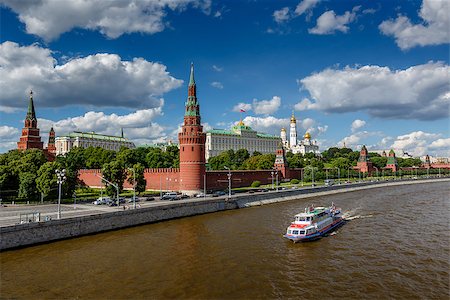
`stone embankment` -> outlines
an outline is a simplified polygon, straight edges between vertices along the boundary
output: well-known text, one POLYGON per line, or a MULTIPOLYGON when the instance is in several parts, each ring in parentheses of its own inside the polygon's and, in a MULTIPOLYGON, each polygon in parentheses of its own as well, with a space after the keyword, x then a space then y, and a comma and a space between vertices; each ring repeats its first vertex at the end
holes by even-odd
POLYGON ((12 249, 27 246, 102 232, 171 219, 221 211, 261 205, 304 198, 322 196, 371 188, 391 187, 398 185, 450 181, 449 177, 442 179, 434 179, 403 181, 363 183, 357 183, 349 185, 337 185, 326 187, 309 188, 240 195, 235 195, 230 198, 194 199, 182 200, 134 210, 129 210, 63 219, 32 223, 19 224, 0 228, 0 235, 1 239, 0 250, 12 249))

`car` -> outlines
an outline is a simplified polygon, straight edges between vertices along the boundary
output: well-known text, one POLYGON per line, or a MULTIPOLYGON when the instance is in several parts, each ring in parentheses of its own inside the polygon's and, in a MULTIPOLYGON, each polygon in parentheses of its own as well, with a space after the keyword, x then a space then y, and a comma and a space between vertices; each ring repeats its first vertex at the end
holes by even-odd
POLYGON ((223 191, 217 191, 213 193, 213 197, 217 197, 226 195, 227 194, 223 191))
POLYGON ((113 207, 117 206, 117 202, 110 202, 108 205, 108 206, 113 207))
POLYGON ((250 190, 247 192, 251 194, 254 193, 256 192, 253 190, 250 190))
POLYGON ((145 197, 145 201, 151 201, 155 200, 155 197, 145 197))
POLYGON ((261 189, 261 192, 268 192, 270 190, 266 189, 261 189))
POLYGON ((176 194, 178 193, 172 192, 167 192, 169 193, 165 193, 161 198, 161 200, 170 200, 170 201, 179 199, 178 195, 176 194))
MULTIPOLYGON (((130 198, 126 201, 129 203, 133 203, 134 202, 133 198, 130 198)), ((135 202, 139 202, 140 200, 140 199, 136 197, 135 202)))
POLYGON ((195 197, 197 198, 201 198, 207 196, 203 193, 199 193, 198 195, 197 193, 195 197))
POLYGON ((108 204, 111 200, 111 198, 107 197, 100 197, 96 199, 93 203, 95 205, 99 205, 108 204))
POLYGON ((189 198, 189 196, 185 194, 182 194, 180 197, 180 199, 184 199, 189 198))

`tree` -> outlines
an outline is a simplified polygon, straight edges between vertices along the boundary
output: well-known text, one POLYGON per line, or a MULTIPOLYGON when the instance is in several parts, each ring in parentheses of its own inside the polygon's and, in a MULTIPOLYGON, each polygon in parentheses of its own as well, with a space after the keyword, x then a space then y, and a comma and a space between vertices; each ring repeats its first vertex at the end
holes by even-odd
POLYGON ((233 163, 236 167, 236 169, 240 169, 241 168, 244 161, 250 157, 249 152, 246 150, 248 149, 239 149, 239 150, 235 152, 234 158, 234 162, 233 163))
MULTIPOLYGON (((120 161, 114 160, 109 163, 104 164, 102 170, 103 177, 107 179, 109 181, 118 186, 119 190, 119 194, 123 189, 123 184, 127 176, 127 174, 123 166, 120 161)), ((116 195, 116 190, 113 186, 109 185, 108 184, 106 191, 108 195, 112 196, 112 197, 116 195)))
POLYGON ((349 159, 344 157, 340 157, 335 159, 331 162, 332 167, 336 167, 342 170, 343 169, 347 169, 351 164, 349 159))
POLYGON ((18 196, 19 198, 28 199, 35 199, 37 194, 36 193, 36 185, 35 181, 36 177, 36 173, 28 172, 21 172, 19 176, 19 191, 18 196))
POLYGON ((52 190, 56 191, 55 187, 57 186, 57 178, 55 172, 56 169, 62 169, 60 164, 56 162, 47 162, 42 165, 39 169, 37 173, 36 184, 38 191, 44 195, 48 196, 52 190))
POLYGON ((386 166, 387 161, 387 157, 371 157, 370 160, 373 164, 376 167, 380 170, 386 166))
POLYGON ((144 176, 144 169, 145 169, 143 165, 139 163, 137 163, 133 165, 133 166, 135 178, 133 177, 133 173, 132 171, 128 172, 128 180, 127 180, 130 184, 134 184, 134 180, 135 179, 136 187, 135 186, 135 191, 139 194, 144 191, 145 191, 146 185, 146 180, 144 176))
MULTIPOLYGON (((290 156, 286 156, 289 167, 294 168, 302 168, 304 165, 304 159, 302 154, 301 153, 297 153, 295 154, 291 154, 290 156)), ((290 153, 289 151, 288 153, 290 153)))

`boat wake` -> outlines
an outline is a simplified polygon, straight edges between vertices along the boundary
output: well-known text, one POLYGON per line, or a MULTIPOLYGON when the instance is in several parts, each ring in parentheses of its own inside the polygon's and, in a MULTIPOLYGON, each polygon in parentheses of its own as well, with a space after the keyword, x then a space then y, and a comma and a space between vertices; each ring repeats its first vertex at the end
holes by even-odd
POLYGON ((370 218, 374 216, 372 214, 368 215, 355 215, 353 216, 349 215, 345 215, 344 213, 343 219, 344 219, 348 221, 358 219, 370 218))

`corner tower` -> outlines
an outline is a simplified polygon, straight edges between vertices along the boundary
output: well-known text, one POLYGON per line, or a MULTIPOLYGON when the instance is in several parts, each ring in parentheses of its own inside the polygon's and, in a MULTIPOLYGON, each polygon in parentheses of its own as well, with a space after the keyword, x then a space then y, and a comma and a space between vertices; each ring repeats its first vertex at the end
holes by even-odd
POLYGON ((187 194, 193 194, 202 191, 203 187, 203 177, 205 174, 205 145, 206 137, 201 124, 200 109, 196 94, 196 85, 194 77, 194 67, 191 63, 189 86, 188 87, 188 96, 185 107, 184 123, 182 127, 182 130, 178 135, 180 147, 180 191, 187 194))
POLYGON ((32 148, 43 149, 43 143, 40 136, 40 131, 37 127, 37 120, 34 107, 33 97, 33 93, 34 92, 30 91, 30 96, 27 114, 25 119, 24 126, 22 130, 22 136, 17 144, 19 150, 24 150, 32 148))

